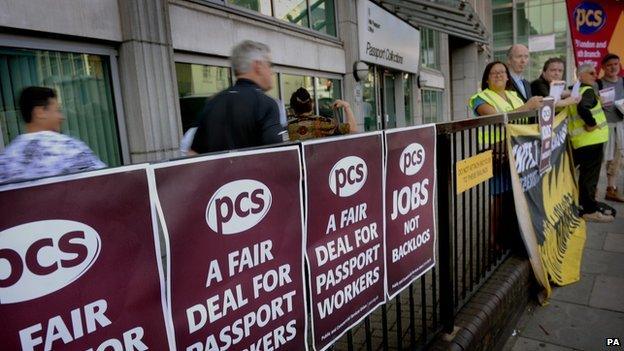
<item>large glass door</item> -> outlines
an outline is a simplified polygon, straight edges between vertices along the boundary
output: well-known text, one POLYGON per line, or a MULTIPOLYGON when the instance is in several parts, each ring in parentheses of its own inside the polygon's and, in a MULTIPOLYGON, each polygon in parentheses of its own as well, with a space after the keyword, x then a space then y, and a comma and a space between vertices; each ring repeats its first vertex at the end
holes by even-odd
POLYGON ((364 118, 364 123, 365 131, 371 131, 380 130, 382 127, 381 118, 380 89, 380 83, 377 66, 370 66, 367 79, 363 83, 363 96, 364 118))
POLYGON ((383 115, 384 129, 396 128, 397 124, 396 102, 395 79, 395 74, 388 72, 383 72, 383 115))
POLYGON ((365 131, 372 131, 393 128, 397 128, 397 117, 402 121, 405 117, 405 109, 396 103, 403 104, 405 99, 404 95, 405 93, 401 83, 401 72, 394 71, 378 66, 371 66, 369 72, 367 80, 363 82, 364 88, 363 93, 364 113, 365 131))

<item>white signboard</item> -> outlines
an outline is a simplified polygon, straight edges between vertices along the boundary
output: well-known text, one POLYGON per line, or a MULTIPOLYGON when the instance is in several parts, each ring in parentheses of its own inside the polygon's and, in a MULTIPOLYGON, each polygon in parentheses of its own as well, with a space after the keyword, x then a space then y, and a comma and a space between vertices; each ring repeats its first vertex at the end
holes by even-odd
POLYGON ((445 85, 444 76, 439 73, 435 72, 431 72, 423 69, 420 73, 419 77, 420 87, 436 88, 440 89, 444 89, 445 85))
POLYGON ((529 47, 529 51, 532 52, 550 51, 555 49, 555 34, 548 34, 550 35, 534 36, 530 36, 528 41, 529 47))
POLYGON ((420 31, 384 9, 368 0, 358 0, 357 5, 360 60, 374 64, 397 69, 405 72, 418 73, 420 58, 420 31))

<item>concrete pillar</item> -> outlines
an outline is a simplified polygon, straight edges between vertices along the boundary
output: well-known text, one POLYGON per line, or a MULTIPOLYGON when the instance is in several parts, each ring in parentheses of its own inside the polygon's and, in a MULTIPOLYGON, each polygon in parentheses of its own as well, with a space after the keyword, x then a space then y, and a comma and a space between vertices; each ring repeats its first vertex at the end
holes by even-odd
POLYGON ((166 159, 176 155, 182 130, 178 100, 178 92, 173 57, 173 53, 167 0, 118 0, 122 29, 122 43, 119 50, 120 79, 129 144, 131 162, 136 163, 166 159))
POLYGON ((451 53, 452 58, 451 77, 452 104, 453 108, 452 115, 453 120, 458 120, 473 117, 467 106, 471 96, 477 92, 480 84, 482 72, 478 72, 480 61, 477 44, 454 38, 451 42, 451 53))
POLYGON ((361 82, 356 82, 353 73, 353 63, 359 60, 359 55, 356 0, 335 1, 337 14, 339 35, 344 44, 345 58, 345 66, 346 70, 343 82, 344 86, 343 98, 351 104, 358 126, 360 132, 364 131, 364 107, 361 97, 356 100, 355 91, 357 87, 361 93, 363 90, 363 86, 361 82))

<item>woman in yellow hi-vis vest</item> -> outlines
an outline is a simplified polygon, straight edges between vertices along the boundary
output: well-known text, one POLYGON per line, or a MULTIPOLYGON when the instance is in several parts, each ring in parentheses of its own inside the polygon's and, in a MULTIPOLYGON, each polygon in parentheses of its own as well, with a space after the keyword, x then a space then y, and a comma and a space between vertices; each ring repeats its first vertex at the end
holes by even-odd
POLYGON ((608 127, 605 114, 593 86, 596 82, 596 70, 592 64, 582 64, 577 70, 581 84, 579 92, 581 99, 577 104, 569 107, 570 120, 568 130, 574 151, 573 150, 574 162, 579 168, 579 202, 583 209, 583 217, 586 221, 601 222, 610 222, 614 220, 613 216, 601 213, 595 198, 604 152, 603 148, 609 137, 608 127))
MULTIPOLYGON (((542 97, 532 97, 525 104, 512 88, 510 72, 506 65, 498 60, 487 64, 483 74, 480 92, 471 97, 469 105, 475 116, 482 116, 515 111, 525 111, 537 109, 541 106, 542 97)), ((510 194, 511 186, 511 178, 509 167, 504 166, 500 173, 496 174, 489 182, 489 190, 491 195, 490 204, 491 208, 513 208, 513 199, 510 194)), ((507 247, 512 247, 520 245, 519 238, 506 235, 502 236, 498 233, 512 233, 506 226, 515 222, 514 211, 504 214, 507 220, 502 220, 502 213, 494 210, 490 230, 492 234, 493 245, 501 245, 507 247)), ((480 149, 487 148, 493 150, 496 164, 507 164, 508 160, 503 138, 500 133, 501 127, 495 127, 493 131, 487 131, 483 134, 480 129, 477 134, 480 149)))
POLYGON ((510 77, 510 73, 506 65, 499 61, 495 61, 488 64, 485 69, 483 74, 481 86, 482 91, 471 97, 469 106, 476 116, 482 116, 506 112, 519 111, 525 111, 537 109, 541 106, 542 97, 535 97, 531 98, 524 104, 512 87, 510 77))

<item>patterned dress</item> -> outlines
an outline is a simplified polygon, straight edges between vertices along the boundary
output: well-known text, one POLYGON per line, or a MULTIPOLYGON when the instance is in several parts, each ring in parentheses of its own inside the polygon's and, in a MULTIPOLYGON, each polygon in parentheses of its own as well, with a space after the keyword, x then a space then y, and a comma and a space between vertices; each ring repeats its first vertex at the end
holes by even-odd
POLYGON ((106 166, 85 143, 62 134, 50 131, 22 134, 13 140, 0 155, 0 184, 84 171, 100 169, 106 166))
POLYGON ((349 124, 339 123, 335 120, 327 117, 310 115, 310 116, 301 115, 288 122, 288 131, 290 140, 304 140, 335 135, 348 134, 350 129, 349 124))

